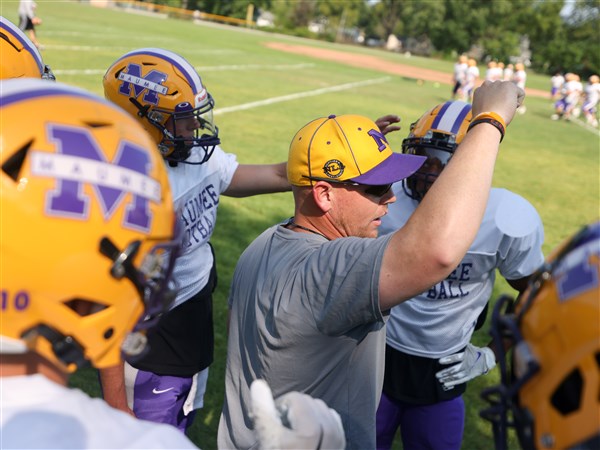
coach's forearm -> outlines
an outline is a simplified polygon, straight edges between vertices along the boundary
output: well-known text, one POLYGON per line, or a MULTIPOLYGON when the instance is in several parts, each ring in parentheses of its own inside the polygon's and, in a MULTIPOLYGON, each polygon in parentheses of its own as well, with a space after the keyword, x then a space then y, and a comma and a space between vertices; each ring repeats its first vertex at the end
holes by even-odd
POLYGON ((459 263, 474 239, 479 228, 486 207, 493 176, 493 170, 499 147, 500 134, 496 128, 488 124, 479 124, 468 133, 448 165, 428 192, 405 226, 393 236, 384 256, 380 281, 380 308, 386 309, 395 305, 422 292, 446 277, 459 263))

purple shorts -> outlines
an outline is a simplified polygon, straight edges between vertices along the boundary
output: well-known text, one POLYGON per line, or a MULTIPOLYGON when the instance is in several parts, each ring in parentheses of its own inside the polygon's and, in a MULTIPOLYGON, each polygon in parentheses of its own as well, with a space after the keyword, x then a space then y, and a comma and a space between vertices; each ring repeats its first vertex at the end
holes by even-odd
POLYGON ((377 422, 376 426, 377 438, 377 449, 391 449, 393 440, 397 430, 400 428, 403 448, 413 450, 425 450, 429 449, 444 450, 460 450, 463 436, 465 415, 465 408, 462 396, 429 405, 416 405, 394 400, 382 393, 381 399, 377 412, 377 422))
POLYGON ((166 423, 174 426, 184 433, 191 424, 195 415, 195 410, 190 412, 186 415, 184 411, 184 404, 190 394, 193 383, 193 377, 160 376, 146 371, 138 370, 136 374, 133 389, 133 405, 132 409, 137 418, 159 423, 166 423))

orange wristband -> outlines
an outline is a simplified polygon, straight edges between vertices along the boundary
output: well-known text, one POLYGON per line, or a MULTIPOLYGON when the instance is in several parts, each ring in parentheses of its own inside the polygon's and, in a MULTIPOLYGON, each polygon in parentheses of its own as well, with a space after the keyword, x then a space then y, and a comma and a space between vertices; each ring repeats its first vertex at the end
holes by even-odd
POLYGON ((505 134, 505 130, 506 126, 504 121, 501 116, 496 113, 492 112, 485 112, 479 114, 473 118, 469 126, 468 127, 467 131, 471 130, 473 127, 481 123, 488 123, 496 127, 500 133, 501 137, 500 142, 502 142, 505 134))
POLYGON ((488 111, 489 112, 484 112, 480 113, 471 120, 473 121, 478 120, 484 118, 490 118, 495 120, 501 123, 505 131, 506 129, 506 124, 503 118, 498 114, 494 112, 488 111))

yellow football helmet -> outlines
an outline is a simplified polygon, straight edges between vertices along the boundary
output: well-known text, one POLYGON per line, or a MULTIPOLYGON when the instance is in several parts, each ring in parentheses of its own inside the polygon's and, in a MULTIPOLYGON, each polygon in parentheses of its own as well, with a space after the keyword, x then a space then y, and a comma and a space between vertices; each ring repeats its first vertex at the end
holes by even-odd
POLYGON ((2 235, 0 246, 2 266, 2 293, 0 347, 2 353, 36 352, 68 373, 88 363, 100 368, 115 365, 123 354, 127 357, 139 356, 145 345, 145 330, 154 324, 173 299, 170 275, 180 244, 174 237, 175 218, 166 170, 153 142, 141 126, 124 111, 107 101, 80 89, 33 79, 3 80, 0 95, 0 126, 2 130, 0 151, 1 177, 0 195, 2 235))
POLYGON ((54 81, 55 78, 49 66, 44 65, 40 52, 27 36, 15 25, 4 17, 0 16, 0 79, 22 78, 26 77, 33 78, 40 78, 54 81))
POLYGON ((210 158, 215 146, 219 144, 218 130, 213 121, 214 100, 203 85, 200 77, 191 64, 182 57, 170 51, 154 48, 144 48, 127 53, 116 61, 107 71, 103 79, 105 97, 120 106, 138 119, 154 139, 163 157, 174 165, 180 162, 185 162, 191 153, 191 149, 196 146, 203 150, 204 154, 196 164, 202 164, 210 158), (197 121, 193 136, 184 136, 183 131, 188 128, 190 121, 197 121))
POLYGON ((463 139, 467 132, 472 116, 470 104, 462 101, 448 101, 436 106, 424 114, 415 122, 411 124, 408 137, 403 140, 402 147, 403 153, 427 156, 427 160, 415 174, 403 180, 403 187, 407 195, 417 200, 421 200, 449 161, 458 145, 463 139))
POLYGON ((481 412, 481 416, 492 422, 497 449, 505 449, 507 427, 514 427, 522 447, 526 449, 596 449, 600 447, 600 221, 583 228, 550 256, 547 263, 536 274, 512 311, 504 308, 513 301, 507 296, 501 297, 496 303, 492 317, 491 332, 496 348, 503 352, 503 339, 509 339, 513 342, 512 363, 509 368, 504 354, 498 355, 501 374, 501 384, 484 390, 481 396, 492 405, 481 412))

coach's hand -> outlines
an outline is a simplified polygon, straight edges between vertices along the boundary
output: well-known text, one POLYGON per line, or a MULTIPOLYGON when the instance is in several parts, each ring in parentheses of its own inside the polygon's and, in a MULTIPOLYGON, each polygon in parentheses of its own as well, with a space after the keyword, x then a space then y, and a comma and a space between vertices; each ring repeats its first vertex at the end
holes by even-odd
POLYGON ((399 123, 401 120, 400 116, 389 114, 391 115, 386 115, 379 118, 375 121, 376 124, 382 133, 385 135, 391 132, 397 131, 401 129, 401 126, 393 124, 399 123))
POLYGON ((504 120, 507 127, 514 117, 516 110, 524 102, 525 92, 510 81, 495 81, 493 82, 486 80, 480 87, 475 90, 472 105, 472 115, 474 117, 483 112, 494 112, 500 115, 504 120))
POLYGON ((315 399, 308 395, 297 392, 290 392, 274 400, 270 388, 264 380, 255 380, 251 386, 251 416, 254 422, 254 432, 258 440, 259 448, 264 450, 271 449, 344 449, 346 442, 341 420, 338 413, 329 407, 320 399, 315 399))
POLYGON ((461 384, 472 379, 489 372, 496 364, 494 352, 488 347, 481 348, 468 344, 465 351, 444 357, 439 359, 439 363, 444 365, 458 363, 453 366, 442 370, 436 373, 436 377, 446 390, 453 389, 455 385, 461 384))

